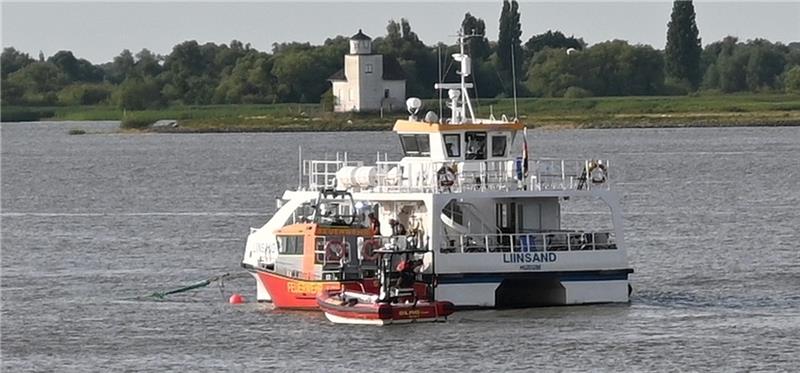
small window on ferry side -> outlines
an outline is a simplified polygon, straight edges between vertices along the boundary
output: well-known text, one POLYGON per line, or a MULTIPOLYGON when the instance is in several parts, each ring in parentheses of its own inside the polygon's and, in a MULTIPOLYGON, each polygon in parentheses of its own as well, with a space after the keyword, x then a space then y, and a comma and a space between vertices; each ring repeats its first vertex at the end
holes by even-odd
POLYGON ((504 157, 506 153, 507 136, 492 136, 492 157, 504 157))
POLYGON ((411 157, 430 156, 430 148, 429 135, 425 134, 404 134, 400 136, 401 142, 403 149, 405 155, 411 157))
POLYGON ((446 153, 448 157, 452 157, 456 158, 460 157, 460 153, 461 141, 459 134, 447 134, 443 136, 446 153))
POLYGON ((465 159, 470 160, 485 160, 487 157, 487 136, 486 132, 465 132, 465 139, 466 146, 465 155, 465 159))

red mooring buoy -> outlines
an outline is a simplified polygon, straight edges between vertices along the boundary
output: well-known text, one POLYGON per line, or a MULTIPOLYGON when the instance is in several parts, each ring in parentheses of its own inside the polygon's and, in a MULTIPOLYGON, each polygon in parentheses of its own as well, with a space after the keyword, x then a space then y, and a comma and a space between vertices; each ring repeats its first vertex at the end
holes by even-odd
POLYGON ((245 302, 245 300, 243 296, 237 293, 235 293, 230 296, 229 301, 230 304, 241 304, 245 302))

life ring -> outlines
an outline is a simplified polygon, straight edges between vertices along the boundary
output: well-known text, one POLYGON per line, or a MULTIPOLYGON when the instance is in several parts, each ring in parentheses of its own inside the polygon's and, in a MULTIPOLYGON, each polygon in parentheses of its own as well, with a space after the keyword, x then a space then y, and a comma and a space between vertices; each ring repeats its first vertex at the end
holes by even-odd
POLYGON ((341 242, 337 240, 331 240, 326 243, 325 248, 326 257, 328 261, 338 261, 346 257, 347 257, 347 253, 346 246, 341 242))
POLYGON ((380 243, 375 239, 371 239, 369 240, 365 240, 363 244, 361 253, 363 260, 370 261, 374 261, 378 259, 378 255, 373 252, 379 248, 380 248, 380 243))
POLYGON ((606 182, 607 178, 607 166, 597 161, 592 161, 589 165, 588 170, 588 174, 591 181, 595 184, 601 184, 606 182))
POLYGON ((455 183, 455 174, 454 170, 450 167, 443 165, 437 172, 437 176, 440 187, 452 187, 455 183))

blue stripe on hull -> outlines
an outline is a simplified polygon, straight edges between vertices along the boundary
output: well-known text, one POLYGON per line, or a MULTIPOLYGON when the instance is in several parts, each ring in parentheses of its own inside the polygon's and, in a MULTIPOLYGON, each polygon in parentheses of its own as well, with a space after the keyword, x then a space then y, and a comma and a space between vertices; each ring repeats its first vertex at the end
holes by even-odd
POLYGON ((536 280, 551 279, 561 281, 597 281, 628 280, 628 274, 633 272, 632 268, 621 270, 587 271, 534 272, 523 272, 489 273, 436 274, 438 284, 490 283, 499 283, 506 279, 532 279, 536 280))

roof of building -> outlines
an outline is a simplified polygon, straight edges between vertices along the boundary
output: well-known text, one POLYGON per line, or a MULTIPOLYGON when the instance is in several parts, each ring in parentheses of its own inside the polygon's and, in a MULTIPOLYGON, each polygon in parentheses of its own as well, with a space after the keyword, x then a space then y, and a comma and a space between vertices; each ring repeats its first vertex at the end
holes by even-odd
POLYGON ((345 75, 343 67, 342 69, 340 69, 329 77, 328 80, 337 81, 341 81, 346 80, 346 76, 345 75))
POLYGON ((359 29, 357 34, 354 35, 349 39, 354 40, 371 40, 371 38, 363 33, 361 29, 359 29))
MULTIPOLYGON (((383 72, 382 79, 391 81, 392 80, 405 80, 406 78, 405 74, 397 59, 389 56, 384 56, 383 61, 383 72)), ((345 73, 343 68, 342 68, 330 76, 327 80, 334 81, 345 81, 346 79, 345 73)))

